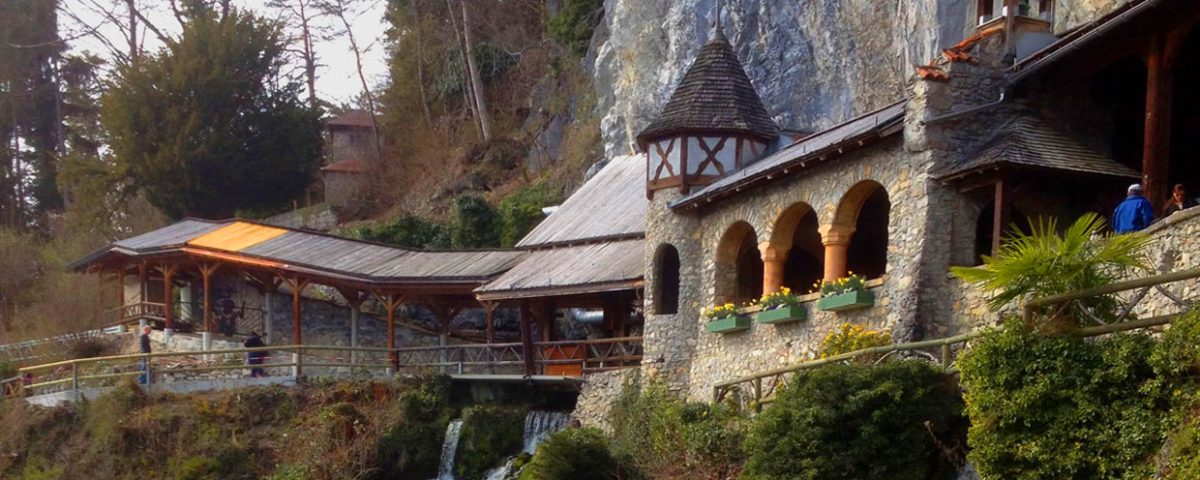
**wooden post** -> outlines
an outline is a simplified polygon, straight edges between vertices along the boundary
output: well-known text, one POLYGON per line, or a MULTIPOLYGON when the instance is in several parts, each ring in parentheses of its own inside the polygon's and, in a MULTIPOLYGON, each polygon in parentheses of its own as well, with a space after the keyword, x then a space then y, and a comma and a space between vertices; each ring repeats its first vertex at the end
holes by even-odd
POLYGON ((212 319, 211 296, 211 278, 213 274, 219 268, 219 264, 202 264, 198 267, 202 277, 203 289, 203 321, 205 332, 213 332, 214 328, 212 319))
POLYGON ((992 255, 995 255, 999 250, 1002 244, 1002 236, 1004 232, 1004 228, 1010 223, 1010 213, 1011 209, 1009 208, 1011 188, 1011 182, 1002 176, 996 180, 995 184, 994 193, 992 241, 992 255))
POLYGON ((104 272, 102 268, 97 271, 98 275, 98 295, 97 304, 95 307, 93 314, 93 325, 100 325, 101 313, 103 311, 105 302, 105 291, 104 272))
MULTIPOLYGON (((308 281, 295 277, 284 280, 292 290, 293 322, 293 344, 299 346, 303 344, 302 337, 301 320, 302 304, 301 302, 303 289, 308 285, 308 281)), ((295 354, 295 377, 300 378, 302 375, 301 358, 302 352, 298 348, 295 354)))
POLYGON ((1147 76, 1143 152, 1143 181, 1145 194, 1157 213, 1167 199, 1169 189, 1168 185, 1169 161, 1172 121, 1173 76, 1167 34, 1158 32, 1152 40, 1147 57, 1147 76))
POLYGON ((522 349, 526 377, 530 377, 535 374, 534 353, 530 330, 530 310, 528 302, 522 302, 518 311, 522 349))
POLYGON ((497 302, 482 302, 482 305, 485 311, 486 337, 486 343, 490 344, 494 343, 494 313, 497 307, 497 302))
POLYGON ((139 274, 139 303, 143 303, 147 302, 147 262, 140 262, 138 266, 139 274))
POLYGON ((118 269, 117 282, 117 288, 118 296, 117 298, 118 316, 121 308, 125 305, 125 278, 126 272, 124 266, 123 266, 118 269))
POLYGON ((165 264, 159 267, 159 269, 163 276, 164 294, 164 331, 165 337, 169 337, 174 328, 173 295, 173 278, 178 269, 178 265, 172 264, 165 264))
POLYGON ((374 292, 376 296, 384 306, 386 311, 387 331, 387 345, 389 362, 393 373, 398 371, 399 358, 395 350, 396 346, 395 341, 395 310, 403 303, 404 299, 401 295, 394 292, 385 293, 377 291, 374 292))

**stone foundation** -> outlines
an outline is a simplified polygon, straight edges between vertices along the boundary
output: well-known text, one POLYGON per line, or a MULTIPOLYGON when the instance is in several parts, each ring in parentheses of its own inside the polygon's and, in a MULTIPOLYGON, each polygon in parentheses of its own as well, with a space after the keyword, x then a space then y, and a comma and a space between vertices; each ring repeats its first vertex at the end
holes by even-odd
POLYGON ((572 417, 580 421, 583 426, 600 428, 611 433, 611 426, 609 422, 609 414, 626 385, 640 381, 640 370, 636 369, 624 369, 586 375, 572 417))

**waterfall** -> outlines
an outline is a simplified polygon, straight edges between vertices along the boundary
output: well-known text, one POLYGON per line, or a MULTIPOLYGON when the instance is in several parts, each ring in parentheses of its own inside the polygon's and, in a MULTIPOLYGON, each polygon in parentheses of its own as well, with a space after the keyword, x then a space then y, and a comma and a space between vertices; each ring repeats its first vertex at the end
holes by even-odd
MULTIPOLYGON (((537 446, 550 435, 564 429, 570 421, 570 415, 566 413, 542 411, 532 411, 527 414, 525 421, 523 441, 523 452, 533 454, 536 450, 537 446)), ((503 480, 509 476, 517 457, 509 457, 503 466, 485 472, 484 480, 503 480)))
POLYGON ((457 447, 459 442, 462 425, 462 420, 452 420, 448 426, 445 435, 438 474, 435 480, 455 480, 453 472, 457 447))
POLYGON ((551 434, 560 431, 566 427, 570 419, 569 414, 560 412, 536 411, 531 411, 527 416, 525 420, 524 435, 524 453, 533 454, 540 443, 551 434))

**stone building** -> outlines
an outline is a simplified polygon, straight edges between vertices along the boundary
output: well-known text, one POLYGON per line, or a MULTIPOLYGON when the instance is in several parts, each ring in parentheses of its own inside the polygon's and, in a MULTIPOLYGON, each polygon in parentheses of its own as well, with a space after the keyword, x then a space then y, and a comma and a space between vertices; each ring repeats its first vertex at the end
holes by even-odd
POLYGON ((338 208, 351 204, 365 185, 369 174, 378 159, 374 122, 368 112, 361 110, 351 110, 327 122, 326 163, 321 169, 325 200, 331 207, 338 208))
MULTIPOLYGON (((1187 141, 1197 128, 1193 92, 1170 91, 1200 67, 1200 7, 1190 2, 1134 0, 1104 10, 1086 22, 1059 23, 1051 1, 980 0, 960 9, 967 20, 964 39, 918 69, 905 88, 871 95, 889 95, 893 101, 813 134, 788 138, 772 118, 793 118, 795 112, 768 112, 753 86, 762 80, 748 76, 721 27, 715 28, 657 116, 636 136, 646 161, 645 340, 644 378, 659 378, 694 398, 708 399, 715 383, 813 358, 822 338, 838 324, 853 323, 891 331, 897 342, 945 336, 997 320, 981 306, 983 297, 947 274, 952 265, 975 265, 996 247, 1012 224, 1024 229, 1030 219, 1054 216, 1064 225, 1086 211, 1111 212, 1129 184, 1141 180, 1155 205, 1166 202, 1168 184, 1183 183, 1195 191, 1200 178, 1187 141), (783 324, 752 323, 746 330, 710 333, 701 309, 727 303, 742 304, 784 287, 802 293, 813 291, 814 282, 844 278, 851 272, 864 276, 874 303, 848 312, 818 309, 819 294, 802 295, 807 319, 783 324)), ((1176 239, 1189 221, 1182 216, 1153 229, 1154 236, 1176 238, 1173 255, 1195 262, 1190 243, 1176 239)))

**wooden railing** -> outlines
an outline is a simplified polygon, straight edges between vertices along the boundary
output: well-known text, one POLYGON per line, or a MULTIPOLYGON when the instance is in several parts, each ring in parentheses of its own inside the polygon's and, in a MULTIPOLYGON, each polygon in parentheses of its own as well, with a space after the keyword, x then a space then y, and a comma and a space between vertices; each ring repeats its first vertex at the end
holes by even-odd
POLYGON ((161 320, 165 319, 165 304, 161 303, 147 302, 139 302, 137 303, 127 304, 120 307, 116 308, 116 315, 113 323, 121 323, 143 319, 161 320))
POLYGON ((164 352, 75 359, 20 368, 19 376, 3 381, 4 394, 21 397, 61 392, 76 400, 82 394, 107 388, 131 378, 151 389, 156 385, 193 380, 217 382, 240 380, 253 376, 300 379, 304 377, 353 378, 386 378, 398 373, 438 372, 456 374, 499 374, 577 376, 588 372, 639 365, 641 358, 641 336, 609 339, 534 343, 532 359, 537 371, 524 372, 526 356, 520 344, 470 344, 390 349, 381 348, 307 345, 293 345, 208 351, 164 352), (258 363, 250 364, 251 353, 259 358, 258 363), (573 367, 560 370, 554 367, 573 367))
MULTIPOLYGON (((718 402, 730 400, 755 409, 773 401, 776 394, 799 372, 829 364, 871 357, 880 361, 899 353, 922 357, 935 362, 947 371, 953 372, 956 356, 971 341, 983 335, 983 330, 950 337, 868 348, 784 367, 716 383, 713 387, 713 399, 718 402)), ((1135 294, 1118 305, 1119 318, 1127 318, 1152 288, 1156 289, 1181 309, 1176 312, 1152 317, 1083 328, 1078 332, 1085 338, 1164 325, 1196 306, 1194 302, 1171 293, 1162 288, 1166 284, 1200 277, 1200 267, 1181 271, 1114 283, 1097 288, 1034 299, 1025 304, 1023 313, 1026 320, 1031 321, 1041 314, 1058 310, 1069 303, 1098 296, 1130 292, 1135 294)))

